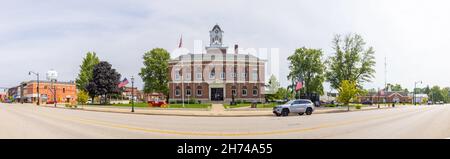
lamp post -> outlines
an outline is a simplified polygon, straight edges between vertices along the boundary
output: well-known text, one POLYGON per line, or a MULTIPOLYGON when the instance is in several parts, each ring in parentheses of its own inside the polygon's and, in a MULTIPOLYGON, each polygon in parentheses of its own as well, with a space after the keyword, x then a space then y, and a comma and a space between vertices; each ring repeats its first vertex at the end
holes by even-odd
POLYGON ((416 104, 416 86, 418 83, 422 84, 422 81, 418 81, 414 83, 413 97, 413 102, 415 106, 416 104))
POLYGON ((38 97, 37 101, 37 105, 40 105, 40 97, 39 84, 40 86, 39 77, 39 73, 33 72, 34 71, 29 71, 29 75, 33 74, 37 76, 37 99, 38 97))
POLYGON ((56 92, 57 94, 56 83, 56 79, 52 79, 51 82, 51 83, 53 86, 53 95, 54 107, 57 107, 56 92))
POLYGON ((131 89, 132 93, 132 101, 131 99, 132 104, 132 108, 131 112, 132 112, 136 111, 134 109, 134 76, 132 76, 131 79, 132 87, 132 91, 131 89))

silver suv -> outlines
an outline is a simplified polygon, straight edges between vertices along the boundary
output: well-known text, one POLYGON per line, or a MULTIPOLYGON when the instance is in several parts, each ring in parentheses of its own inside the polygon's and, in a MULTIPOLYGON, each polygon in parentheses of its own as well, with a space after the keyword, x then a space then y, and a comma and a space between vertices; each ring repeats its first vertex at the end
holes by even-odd
POLYGON ((283 105, 280 105, 273 108, 273 113, 277 116, 287 116, 291 113, 296 113, 300 115, 305 115, 303 114, 310 115, 314 112, 315 107, 312 101, 311 100, 303 99, 299 99, 297 100, 292 100, 283 105))

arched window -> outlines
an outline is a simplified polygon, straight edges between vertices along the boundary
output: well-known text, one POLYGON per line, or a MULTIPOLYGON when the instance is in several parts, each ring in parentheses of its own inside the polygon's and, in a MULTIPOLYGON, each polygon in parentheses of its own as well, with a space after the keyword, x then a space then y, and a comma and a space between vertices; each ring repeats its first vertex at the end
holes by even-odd
POLYGON ((248 87, 244 86, 242 88, 242 96, 247 96, 247 88, 248 87))
POLYGON ((175 96, 180 96, 181 94, 180 87, 177 86, 175 90, 175 96))
POLYGON ((186 86, 186 93, 185 91, 186 95, 187 96, 191 96, 192 91, 191 93, 191 87, 190 86, 186 86))
POLYGON ((197 89, 197 96, 202 96, 202 91, 203 91, 201 86, 198 86, 197 89))
POLYGON ((255 96, 258 96, 258 87, 254 86, 253 89, 252 93, 254 97, 255 96))

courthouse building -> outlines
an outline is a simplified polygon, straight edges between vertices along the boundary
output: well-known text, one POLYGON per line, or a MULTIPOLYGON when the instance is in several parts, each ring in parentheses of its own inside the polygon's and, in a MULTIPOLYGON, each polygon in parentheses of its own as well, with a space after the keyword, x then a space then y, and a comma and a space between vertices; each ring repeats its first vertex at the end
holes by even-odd
POLYGON ((189 53, 176 57, 169 62, 169 69, 170 73, 169 86, 170 92, 169 101, 174 101, 181 102, 181 100, 192 100, 206 102, 230 102, 234 96, 235 100, 246 102, 257 101, 261 102, 265 100, 263 94, 265 83, 264 75, 265 69, 265 61, 255 56, 248 54, 239 54, 238 44, 234 46, 234 51, 227 53, 228 47, 222 43, 224 31, 216 24, 210 32, 210 44, 206 48, 206 53, 198 54, 189 53))

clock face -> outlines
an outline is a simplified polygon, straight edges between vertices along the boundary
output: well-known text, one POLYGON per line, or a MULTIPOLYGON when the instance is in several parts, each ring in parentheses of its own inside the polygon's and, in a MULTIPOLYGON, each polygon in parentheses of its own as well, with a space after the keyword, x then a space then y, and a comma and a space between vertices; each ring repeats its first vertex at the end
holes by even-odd
POLYGON ((215 30, 216 35, 218 32, 218 30, 215 30))

